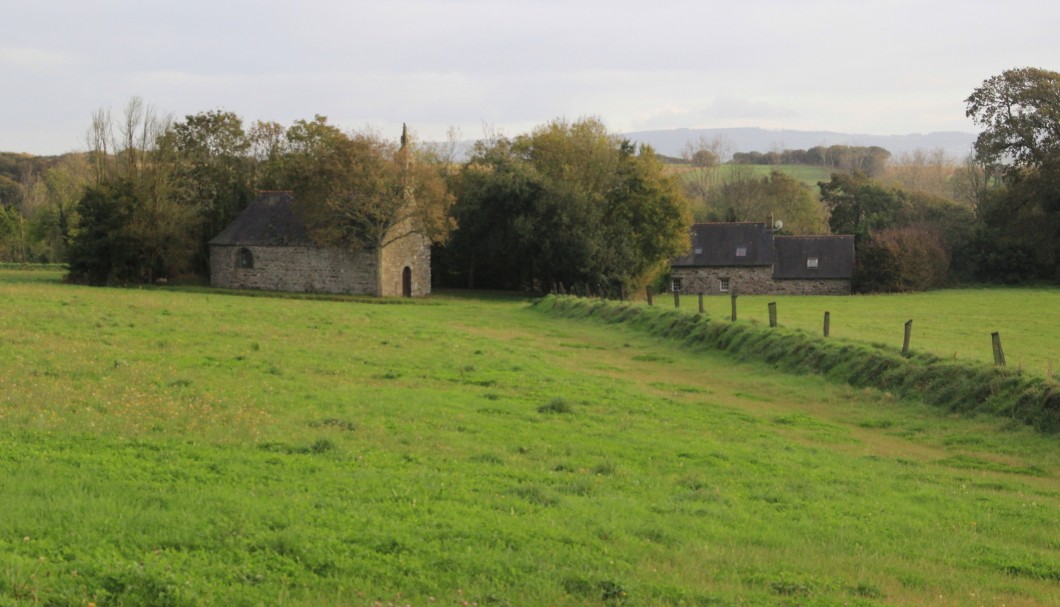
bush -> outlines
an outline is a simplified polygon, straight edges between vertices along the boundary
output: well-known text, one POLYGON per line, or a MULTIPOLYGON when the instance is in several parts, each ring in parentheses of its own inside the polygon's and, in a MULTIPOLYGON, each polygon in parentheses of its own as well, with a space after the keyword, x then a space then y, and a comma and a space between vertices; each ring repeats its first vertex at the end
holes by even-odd
POLYGON ((538 407, 537 411, 540 413, 569 414, 573 412, 573 407, 566 399, 559 397, 552 399, 547 403, 538 407))

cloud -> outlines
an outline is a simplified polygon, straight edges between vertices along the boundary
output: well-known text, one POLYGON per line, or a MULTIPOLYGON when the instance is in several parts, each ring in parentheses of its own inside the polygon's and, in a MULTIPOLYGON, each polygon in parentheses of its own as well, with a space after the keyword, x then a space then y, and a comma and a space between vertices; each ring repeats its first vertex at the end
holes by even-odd
POLYGON ((35 48, 0 48, 0 66, 14 68, 31 72, 39 70, 45 70, 64 66, 70 62, 70 57, 65 53, 35 48))

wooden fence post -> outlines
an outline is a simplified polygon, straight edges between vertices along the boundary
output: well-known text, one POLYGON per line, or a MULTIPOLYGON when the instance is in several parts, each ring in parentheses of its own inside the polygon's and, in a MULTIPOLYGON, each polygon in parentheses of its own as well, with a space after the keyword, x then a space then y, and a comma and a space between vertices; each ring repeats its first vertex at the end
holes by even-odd
POLYGON ((737 319, 737 294, 732 292, 731 297, 731 321, 735 322, 737 319))
POLYGON ((911 333, 913 320, 911 319, 905 323, 904 334, 904 338, 902 352, 904 354, 908 353, 910 345, 911 333))
POLYGON ((674 289, 673 293, 674 299, 674 305, 675 309, 681 308, 680 307, 680 292, 678 289, 674 289))
POLYGON ((769 319, 769 323, 771 328, 775 328, 777 325, 777 309, 776 302, 769 302, 768 305, 769 319))
POLYGON ((830 332, 830 312, 825 310, 824 314, 823 329, 823 333, 824 337, 828 337, 830 332))
POLYGON ((651 288, 650 286, 645 286, 646 292, 647 302, 649 306, 653 306, 653 300, 651 288))
POLYGON ((698 296, 698 310, 700 314, 704 314, 704 297, 703 293, 699 293, 698 296))
POLYGON ((992 338, 993 353, 995 366, 1004 367, 1006 366, 1006 362, 1001 343, 999 332, 995 332, 991 334, 992 338))

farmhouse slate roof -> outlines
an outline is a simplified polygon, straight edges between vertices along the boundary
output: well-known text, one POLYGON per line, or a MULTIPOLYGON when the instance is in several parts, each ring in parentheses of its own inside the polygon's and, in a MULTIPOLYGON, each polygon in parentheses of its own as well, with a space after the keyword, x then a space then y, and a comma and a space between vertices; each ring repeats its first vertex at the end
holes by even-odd
POLYGON ((771 266, 774 258, 772 229, 764 223, 749 223, 704 223, 692 225, 692 250, 690 254, 674 258, 671 266, 771 266))
POLYGON ((774 279, 850 279, 853 273, 855 257, 854 248, 854 237, 847 235, 835 235, 831 236, 777 236, 773 238, 774 254, 774 279), (811 267, 810 259, 816 260, 816 268, 811 267))
POLYGON ((208 242, 211 245, 250 246, 315 246, 309 237, 305 224, 296 215, 293 208, 294 198, 292 192, 261 192, 234 221, 219 234, 208 242))

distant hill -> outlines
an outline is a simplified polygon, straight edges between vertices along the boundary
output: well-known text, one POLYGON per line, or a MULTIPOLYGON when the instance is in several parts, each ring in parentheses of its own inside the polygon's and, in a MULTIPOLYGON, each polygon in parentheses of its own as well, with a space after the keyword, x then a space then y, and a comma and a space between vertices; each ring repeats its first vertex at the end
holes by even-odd
POLYGON ((728 153, 743 152, 765 152, 787 149, 807 149, 817 146, 845 145, 860 146, 879 146, 896 155, 918 149, 929 150, 940 148, 956 160, 963 159, 971 150, 977 134, 968 132, 939 132, 923 134, 891 135, 850 134, 825 131, 772 130, 758 128, 738 128, 696 129, 682 128, 669 130, 629 132, 622 135, 633 141, 653 146, 658 153, 669 156, 680 156, 687 143, 698 141, 701 136, 710 139, 722 136, 729 144, 728 153))

